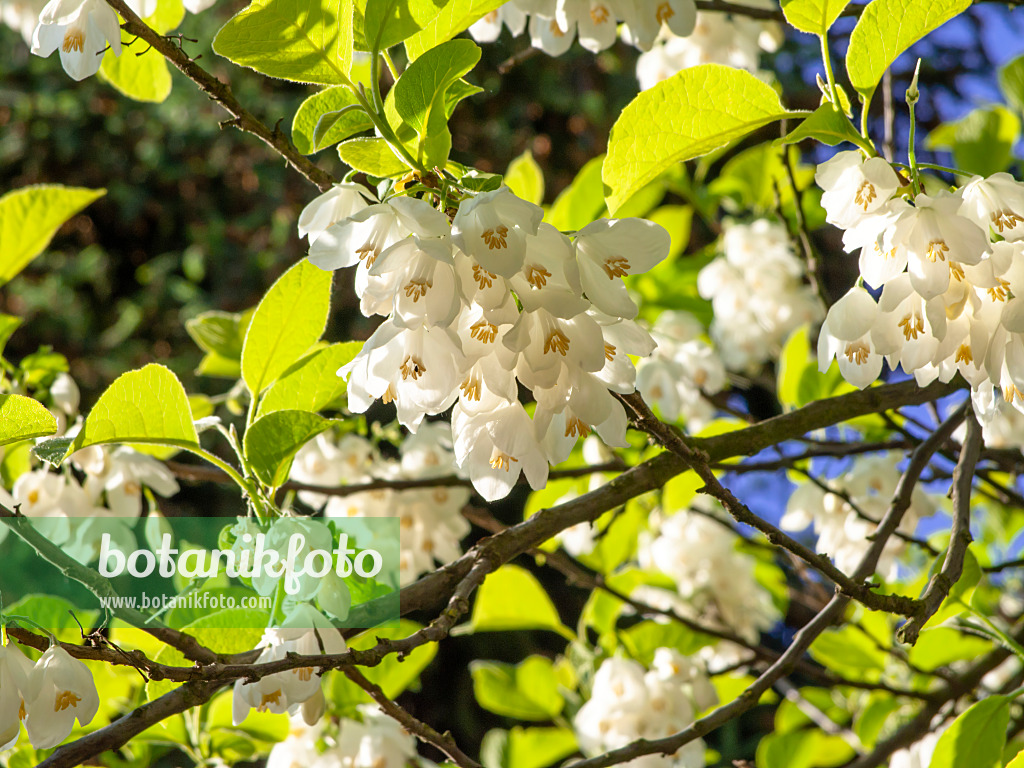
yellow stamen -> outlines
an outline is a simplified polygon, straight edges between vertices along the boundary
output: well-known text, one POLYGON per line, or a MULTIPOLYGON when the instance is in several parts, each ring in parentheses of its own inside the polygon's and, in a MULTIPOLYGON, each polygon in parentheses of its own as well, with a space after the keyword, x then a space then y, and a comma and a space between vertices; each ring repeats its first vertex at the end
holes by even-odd
POLYGON ((970 365, 973 361, 973 355, 969 344, 964 343, 959 346, 954 359, 956 363, 964 362, 970 365))
POLYGON ((564 357, 567 353, 570 343, 569 339, 559 330, 554 330, 546 339, 543 350, 545 354, 556 351, 564 357))
POLYGON ((619 256, 621 257, 613 257, 606 259, 602 267, 610 279, 627 275, 630 265, 628 258, 619 256))
POLYGON ((68 29, 63 39, 62 49, 63 53, 80 52, 84 51, 84 30, 77 27, 73 27, 68 29))
POLYGON ((876 197, 876 191, 874 187, 868 180, 862 182, 855 195, 855 202, 866 212, 870 204, 876 197))
POLYGON ((54 712, 62 711, 70 707, 76 707, 81 700, 81 698, 71 691, 66 690, 64 691, 57 691, 55 699, 54 712))
POLYGON ((666 23, 669 19, 675 15, 675 13, 668 2, 662 2, 657 8, 655 16, 657 21, 660 23, 666 23))
POLYGON ((609 20, 610 14, 607 8, 603 5, 598 5, 590 10, 589 14, 594 24, 602 24, 609 20))
POLYGON ((1024 223, 1024 218, 1010 210, 1001 210, 991 214, 992 225, 1001 233, 1006 229, 1011 229, 1019 224, 1024 223))
POLYGON ((949 252, 949 249, 947 245, 943 240, 940 239, 929 242, 926 253, 927 258, 933 263, 939 260, 945 261, 945 254, 949 252))
POLYGON ((862 342, 852 342, 847 344, 844 353, 848 360, 858 365, 862 365, 867 362, 869 355, 869 350, 866 344, 862 342))
POLYGON ((278 689, 268 694, 263 694, 260 705, 257 707, 257 711, 262 712, 268 711, 268 704, 280 705, 280 698, 282 693, 281 689, 278 689))
POLYGON ((481 290, 491 287, 497 276, 494 274, 484 269, 480 265, 476 264, 473 267, 473 276, 478 285, 481 290))
POLYGON ((403 381, 411 376, 415 382, 421 375, 425 373, 426 369, 420 361, 408 355, 401 365, 400 370, 403 381))
POLYGON ((611 361, 614 359, 616 352, 616 346, 606 343, 605 342, 604 348, 604 352, 606 360, 611 361))
POLYGON ((504 225, 499 225, 497 228, 485 230, 480 237, 487 245, 490 250, 499 249, 503 249, 507 247, 506 241, 508 230, 504 225))
POLYGON ((481 319, 470 327, 470 333, 471 337, 476 339, 482 343, 487 344, 495 342, 497 334, 497 327, 485 320, 481 319))
POLYGON ((551 277, 551 273, 541 266, 535 265, 531 265, 526 268, 526 280, 533 288, 538 289, 543 288, 546 284, 547 279, 551 277))
POLYGON ((490 466, 494 469, 504 469, 505 471, 509 471, 511 466, 510 462, 518 462, 518 458, 516 458, 500 452, 490 460, 490 466))
POLYGON ((917 338, 919 334, 924 332, 924 328, 923 319, 916 313, 912 313, 907 315, 899 322, 899 326, 903 329, 903 333, 907 341, 917 338))
POLYGON ((432 286, 432 282, 424 279, 416 279, 409 282, 405 287, 405 295, 412 298, 414 303, 418 302, 432 286))
POLYGON ((565 437, 586 437, 590 432, 589 426, 576 417, 574 416, 567 420, 565 432, 565 437))

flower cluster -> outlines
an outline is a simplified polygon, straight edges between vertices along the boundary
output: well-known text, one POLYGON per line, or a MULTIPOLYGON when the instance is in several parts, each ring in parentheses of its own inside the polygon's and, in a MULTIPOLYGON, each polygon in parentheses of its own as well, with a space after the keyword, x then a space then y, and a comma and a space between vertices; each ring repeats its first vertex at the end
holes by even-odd
POLYGON ((32 745, 37 749, 48 749, 56 746, 69 736, 76 719, 83 726, 91 722, 99 707, 99 696, 91 674, 85 664, 69 655, 60 645, 53 644, 33 664, 13 642, 0 647, 0 751, 15 746, 23 721, 32 745))
MULTIPOLYGON (((233 688, 232 718, 236 726, 245 720, 251 709, 278 714, 286 712, 300 716, 309 726, 317 723, 324 714, 326 703, 320 683, 321 673, 311 667, 301 667, 267 675, 252 683, 240 677, 233 688)), ((283 660, 291 653, 306 655, 322 653, 335 654, 344 652, 346 644, 339 630, 332 625, 327 618, 307 604, 299 604, 292 610, 279 627, 266 629, 257 649, 261 651, 256 664, 283 660)))
POLYGON ((977 413, 983 420, 994 411, 993 389, 1001 389, 1005 401, 1024 409, 1024 254, 1024 185, 1005 173, 975 178, 954 192, 909 193, 906 181, 884 160, 854 151, 840 153, 819 167, 815 178, 824 191, 822 201, 829 221, 844 230, 843 239, 847 251, 859 251, 860 274, 867 287, 882 291, 877 301, 863 286, 855 286, 830 309, 819 340, 819 365, 825 370, 835 357, 844 378, 862 389, 879 377, 884 359, 894 368, 899 364, 923 386, 934 380, 949 381, 958 371, 971 384, 977 413))
MULTIPOLYGON (((299 491, 299 498, 316 510, 323 508, 327 518, 398 517, 400 522, 401 548, 399 558, 400 585, 409 584, 423 573, 433 570, 437 561, 443 564, 456 560, 462 553, 460 543, 471 528, 460 512, 469 499, 469 489, 454 486, 400 490, 384 488, 358 492, 342 496, 329 496, 311 491, 299 491)), ((385 480, 392 481, 425 479, 452 476, 456 469, 451 446, 451 432, 447 424, 425 423, 402 443, 400 461, 383 459, 369 440, 349 433, 336 441, 325 433, 306 444, 297 454, 291 470, 291 479, 305 484, 335 487, 385 480)))
POLYGON ((349 409, 363 413, 375 399, 396 403, 399 422, 415 433, 426 415, 439 414, 454 405, 451 424, 456 462, 487 501, 507 496, 522 472, 535 490, 546 483, 549 465, 565 461, 577 439, 594 429, 608 445, 625 446, 626 413, 612 392, 633 392, 636 372, 629 355, 647 356, 655 346, 649 334, 632 321, 638 311, 620 278, 649 269, 668 255, 669 235, 662 227, 642 219, 599 220, 578 231, 573 241, 542 220, 542 209, 520 199, 504 187, 463 200, 452 221, 425 201, 409 197, 392 197, 385 203, 367 204, 367 192, 353 185, 339 185, 310 204, 303 219, 325 223, 340 212, 359 209, 323 229, 308 228, 310 261, 323 269, 357 266, 355 285, 363 314, 387 317, 364 345, 359 355, 340 371, 348 378, 349 409), (518 400, 519 384, 531 390, 537 405, 532 420, 518 400))
POLYGON ((310 768, 402 768, 430 764, 418 758, 414 737, 402 728, 398 722, 383 714, 376 706, 367 704, 358 706, 359 720, 344 717, 340 722, 338 734, 328 733, 323 720, 312 726, 293 718, 290 735, 272 749, 265 768, 290 768, 301 765, 310 768))
POLYGON ((647 587, 634 591, 633 596, 657 607, 672 608, 687 618, 693 618, 709 626, 730 631, 752 643, 757 642, 761 632, 772 628, 780 618, 769 594, 755 578, 753 558, 736 551, 737 536, 728 524, 696 511, 681 511, 662 519, 654 537, 641 541, 639 559, 642 567, 664 573, 675 581, 680 600, 666 600, 667 595, 658 595, 665 590, 647 587))
MULTIPOLYGON (((684 69, 703 64, 716 63, 765 75, 758 71, 762 52, 773 53, 781 45, 783 34, 781 26, 776 23, 720 13, 702 11, 697 13, 695 28, 689 36, 681 37, 664 30, 656 39, 654 45, 640 55, 636 67, 637 78, 641 89, 647 89, 684 69)), ((770 8, 770 3, 747 0, 746 5, 770 8)))
MULTIPOLYGON (((655 652, 651 670, 647 671, 636 661, 619 658, 607 658, 600 666, 594 677, 590 699, 578 711, 574 719, 574 726, 581 751, 590 756, 625 746, 639 739, 658 739, 680 731, 692 723, 698 713, 717 703, 717 696, 704 671, 673 649, 659 647, 655 652)), ((704 768, 704 742, 695 740, 671 755, 648 755, 623 764, 634 768, 704 768)))
MULTIPOLYGON (((888 509, 901 475, 897 457, 885 454, 855 457, 849 471, 827 483, 836 493, 828 493, 812 482, 799 485, 792 494, 781 522, 783 528, 798 531, 812 525, 819 538, 817 549, 830 555, 841 570, 852 574, 871 545, 871 535, 888 509)), ((937 512, 936 503, 919 487, 915 485, 909 506, 896 531, 908 535, 913 533, 919 520, 937 512)), ((894 536, 888 539, 878 565, 878 571, 890 578, 896 578, 897 560, 906 549, 906 541, 894 536)))
POLYGON ((714 316, 709 332, 728 369, 755 374, 765 362, 778 356, 783 344, 792 331, 804 324, 820 322, 824 314, 824 307, 814 291, 805 281, 805 264, 794 254, 786 229, 779 224, 763 219, 747 224, 727 223, 722 239, 723 256, 712 261, 698 274, 698 290, 703 297, 712 301, 714 316))
POLYGON ((681 311, 665 311, 659 316, 650 333, 658 345, 650 357, 640 360, 637 365, 637 388, 648 402, 658 407, 663 418, 673 422, 683 418, 691 432, 698 431, 715 417, 715 409, 703 395, 721 392, 727 381, 725 368, 715 349, 701 339, 705 331, 700 322, 689 313, 681 311))

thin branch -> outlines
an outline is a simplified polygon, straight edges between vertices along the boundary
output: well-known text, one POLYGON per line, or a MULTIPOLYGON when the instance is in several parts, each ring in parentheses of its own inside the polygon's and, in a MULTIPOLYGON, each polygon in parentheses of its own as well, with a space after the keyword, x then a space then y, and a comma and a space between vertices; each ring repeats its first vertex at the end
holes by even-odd
POLYGON ((124 0, 105 0, 109 5, 117 11, 124 20, 122 27, 127 33, 139 37, 161 54, 204 92, 232 115, 233 119, 226 121, 221 125, 232 125, 242 131, 258 137, 279 154, 294 168, 322 191, 329 189, 335 180, 330 174, 316 166, 313 162, 299 152, 285 134, 275 128, 271 129, 240 104, 229 86, 202 68, 183 51, 179 41, 160 35, 139 18, 124 0))
POLYGON ((346 676, 366 692, 380 707, 383 712, 398 722, 408 731, 423 741, 437 748, 450 758, 455 764, 464 768, 483 768, 480 764, 465 754, 457 745, 449 732, 440 733, 429 725, 415 718, 403 708, 386 696, 381 688, 367 679, 359 670, 353 667, 344 667, 342 670, 346 676))
POLYGON ((954 474, 952 495, 953 517, 950 542, 943 565, 939 573, 932 577, 920 599, 920 610, 897 631, 897 639, 913 646, 926 622, 937 612, 942 603, 962 574, 965 555, 972 538, 969 530, 972 483, 982 444, 982 431, 974 415, 971 411, 967 416, 965 439, 954 474))

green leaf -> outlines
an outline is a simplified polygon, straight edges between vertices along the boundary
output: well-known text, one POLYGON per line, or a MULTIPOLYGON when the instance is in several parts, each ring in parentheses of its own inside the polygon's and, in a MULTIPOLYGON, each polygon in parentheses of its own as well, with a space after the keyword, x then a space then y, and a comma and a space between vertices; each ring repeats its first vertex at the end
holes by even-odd
POLYGON ((518 566, 505 565, 485 579, 478 592, 469 624, 469 631, 473 632, 536 629, 544 629, 556 632, 568 639, 574 638, 573 633, 561 622, 556 608, 544 589, 530 572, 518 566))
POLYGON ((357 0, 355 5, 356 13, 356 33, 355 46, 357 50, 372 51, 374 43, 378 43, 379 50, 385 50, 403 41, 417 33, 430 23, 445 5, 445 0, 357 0), (379 42, 377 36, 380 31, 379 42))
POLYGON ((364 111, 352 109, 341 114, 341 110, 358 102, 349 89, 343 86, 339 86, 325 89, 307 98, 300 106, 293 120, 292 129, 292 140, 298 150, 304 154, 311 154, 373 127, 373 123, 364 111))
POLYGON ((761 740, 756 751, 755 761, 758 768, 822 768, 841 765, 856 756, 856 751, 839 735, 828 735, 820 731, 804 729, 787 733, 774 733, 761 740))
POLYGON ((899 55, 920 39, 969 7, 972 0, 874 0, 866 6, 851 35, 846 58, 848 76, 853 87, 869 101, 885 71, 899 55))
POLYGON ((1024 750, 1022 750, 1007 764, 1006 768, 1024 768, 1024 750))
POLYGON ((624 646, 629 649, 630 655, 648 667, 653 661, 656 650, 663 647, 672 648, 687 656, 692 655, 702 648, 716 642, 713 637, 696 632, 676 622, 662 623, 651 620, 645 620, 623 631, 619 637, 624 646))
POLYGON ((69 437, 59 437, 41 442, 32 448, 32 453, 41 460, 51 464, 56 467, 59 467, 63 460, 68 454, 68 450, 73 442, 73 438, 69 437))
POLYGON ((824 37, 829 29, 848 4, 850 0, 782 0, 782 9, 787 21, 798 30, 824 37))
POLYGON ((596 219, 605 209, 601 178, 604 155, 592 159, 583 166, 570 185, 561 192, 545 216, 545 221, 562 231, 574 231, 582 228, 596 219))
POLYGON ((156 103, 163 102, 170 93, 172 84, 170 71, 162 54, 151 48, 137 55, 127 48, 120 56, 115 56, 112 51, 107 51, 101 63, 100 70, 101 77, 122 94, 136 101, 156 103))
POLYGON ((31 398, 16 394, 1 394, 0 399, 0 446, 26 439, 46 436, 57 433, 57 421, 45 406, 31 398))
POLYGON ((322 270, 304 259, 294 265, 273 284, 257 307, 247 330, 241 357, 242 376, 251 393, 256 396, 272 383, 315 344, 324 330, 329 310, 332 276, 332 272, 322 270))
POLYGON ((460 39, 446 42, 428 51, 411 63, 394 85, 394 108, 401 119, 415 130, 420 138, 420 159, 427 167, 442 166, 446 163, 451 144, 451 137, 447 127, 446 94, 450 86, 471 70, 480 59, 480 48, 470 40, 460 39))
POLYGON ((15 316, 0 313, 0 355, 1 357, 7 343, 15 331, 20 327, 23 322, 21 318, 15 316))
POLYGON ((1008 103, 1019 112, 1024 112, 1024 54, 1009 62, 999 70, 998 77, 1000 87, 1008 103))
POLYGON ((149 364, 138 370, 128 372, 118 377, 100 397, 86 418, 80 431, 69 448, 68 454, 91 445, 110 443, 151 443, 193 448, 198 447, 198 437, 193 424, 191 410, 185 391, 176 376, 166 367, 156 364, 149 364))
POLYGON ((875 679, 885 666, 887 658, 886 653, 876 646, 873 640, 853 626, 846 626, 839 629, 826 630, 811 647, 809 653, 814 659, 827 668, 840 673, 849 673, 860 679, 864 678, 875 679))
POLYGON ((1005 743, 1011 696, 993 695, 978 702, 958 716, 938 740, 929 768, 998 768, 1002 763, 1002 751, 1005 743))
POLYGON ((516 665, 487 661, 472 661, 470 667, 476 699, 483 708, 500 715, 522 720, 551 720, 559 714, 564 706, 564 700, 558 689, 558 684, 551 661, 544 657, 535 655, 516 665))
POLYGON ((451 0, 442 7, 434 18, 422 30, 405 41, 406 50, 410 61, 415 59, 444 42, 451 39, 491 11, 501 6, 505 0, 451 0))
POLYGON ((261 481, 272 488, 283 484, 287 478, 295 454, 304 444, 333 425, 335 420, 327 419, 316 414, 298 410, 279 410, 258 418, 246 431, 244 437, 244 449, 246 458, 261 481))
POLYGON ((543 201, 545 188, 543 172, 528 148, 525 152, 511 161, 504 176, 504 183, 520 198, 540 206, 543 201))
POLYGON ((356 138, 341 143, 338 147, 340 159, 356 171, 360 171, 369 175, 382 178, 399 176, 405 174, 409 169, 404 160, 399 159, 382 138, 356 138))
POLYGON ((214 38, 213 47, 215 52, 239 65, 247 66, 269 76, 295 81, 331 85, 344 84, 351 68, 353 47, 352 0, 256 0, 230 19, 214 38))
POLYGON ((602 174, 609 211, 613 214, 638 190, 676 163, 698 157, 740 138, 760 127, 784 118, 800 116, 807 113, 786 111, 772 88, 752 74, 717 64, 707 64, 685 69, 640 94, 623 110, 612 129, 602 174))
POLYGON ((238 314, 218 311, 208 311, 188 320, 185 325, 187 333, 205 352, 214 353, 231 360, 240 360, 246 332, 252 317, 252 312, 238 314))
POLYGON ((524 728, 516 726, 508 734, 508 739, 505 749, 507 768, 544 768, 573 754, 578 748, 574 733, 566 728, 524 728))
POLYGON ((817 356, 812 350, 810 342, 810 329, 808 325, 804 325, 794 331, 787 340, 779 359, 777 391, 780 403, 788 409, 801 407, 817 400, 825 399, 840 393, 853 390, 852 385, 847 384, 835 365, 823 374, 818 371, 817 356))
POLYGON ((834 146, 843 142, 849 142, 860 147, 865 142, 848 118, 840 111, 834 108, 831 103, 824 103, 793 130, 775 143, 779 145, 788 145, 807 139, 814 139, 829 146, 834 146))
POLYGON ((1006 108, 998 105, 974 110, 956 122, 942 124, 930 133, 925 142, 925 148, 951 150, 955 166, 967 172, 985 176, 1008 169, 1013 162, 1013 147, 1021 133, 1021 120, 1006 108))
POLYGON ((12 191, 0 197, 0 285, 7 282, 19 273, 37 256, 44 250, 60 226, 92 202, 106 193, 105 189, 92 189, 54 185, 35 185, 12 191))
POLYGON ((334 345, 318 350, 302 360, 278 379, 267 391, 259 405, 258 415, 289 409, 295 409, 316 412, 338 402, 346 393, 346 383, 338 374, 338 369, 352 360, 362 347, 362 342, 349 342, 334 345))

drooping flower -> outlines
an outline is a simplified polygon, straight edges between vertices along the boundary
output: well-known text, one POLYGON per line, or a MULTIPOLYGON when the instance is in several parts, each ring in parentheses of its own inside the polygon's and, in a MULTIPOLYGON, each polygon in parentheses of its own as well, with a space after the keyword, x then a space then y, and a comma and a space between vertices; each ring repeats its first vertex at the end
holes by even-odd
POLYGON ((36 749, 45 749, 55 747, 68 737, 76 719, 83 727, 91 722, 99 708, 99 696, 91 674, 86 665, 71 656, 61 646, 53 644, 43 653, 30 672, 24 694, 25 704, 25 725, 31 742, 36 749))
POLYGON ((522 269, 526 248, 526 235, 536 235, 544 213, 540 207, 519 198, 506 187, 502 187, 497 190, 481 194, 462 202, 452 224, 452 235, 456 244, 463 252, 472 257, 486 270, 503 277, 510 277, 522 269))
POLYGON ((306 205, 298 219, 298 231, 300 237, 308 236, 311 244, 329 227, 346 219, 364 209, 371 203, 378 203, 376 198, 364 185, 348 183, 338 183, 306 205))
POLYGON ((5 646, 0 646, 0 752, 14 745, 19 735, 21 722, 26 717, 26 707, 25 700, 29 675, 33 667, 32 663, 12 641, 5 646))
POLYGON ((59 48, 62 67, 77 82, 95 74, 99 69, 104 52, 108 45, 117 57, 121 52, 120 30, 117 13, 103 0, 50 0, 40 13, 39 24, 34 31, 31 52, 39 56, 46 58, 59 48))

